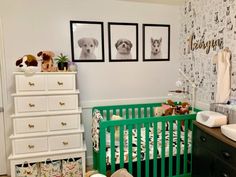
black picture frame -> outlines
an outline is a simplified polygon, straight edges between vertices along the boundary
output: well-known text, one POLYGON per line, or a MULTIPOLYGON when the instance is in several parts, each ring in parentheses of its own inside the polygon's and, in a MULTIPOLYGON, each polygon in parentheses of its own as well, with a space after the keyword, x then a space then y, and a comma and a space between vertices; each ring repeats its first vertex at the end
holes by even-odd
POLYGON ((104 62, 104 27, 103 22, 95 21, 75 21, 71 20, 70 23, 71 46, 72 61, 75 62, 104 62))
POLYGON ((126 23, 112 22, 108 22, 108 36, 109 56, 109 62, 137 62, 138 60, 138 23, 126 23))
POLYGON ((143 24, 143 61, 169 61, 170 59, 170 25, 162 24, 143 24))

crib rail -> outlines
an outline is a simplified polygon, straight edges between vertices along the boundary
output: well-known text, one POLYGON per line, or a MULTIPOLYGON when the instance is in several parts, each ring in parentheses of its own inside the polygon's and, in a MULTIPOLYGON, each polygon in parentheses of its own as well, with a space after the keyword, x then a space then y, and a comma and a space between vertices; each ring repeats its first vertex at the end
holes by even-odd
MULTIPOLYGON (((190 176, 191 172, 191 167, 189 167, 191 160, 191 155, 189 158, 188 153, 189 150, 188 145, 188 130, 192 128, 192 120, 194 120, 197 114, 190 114, 185 116, 181 115, 160 117, 149 117, 148 115, 153 115, 152 111, 154 106, 159 106, 159 104, 150 104, 146 106, 140 105, 137 109, 137 105, 134 107, 131 106, 124 109, 127 111, 119 110, 119 115, 126 118, 125 120, 102 120, 100 123, 100 146, 98 163, 99 163, 98 169, 100 173, 106 174, 107 168, 106 163, 106 149, 107 145, 106 138, 106 132, 110 131, 111 164, 111 174, 116 170, 115 153, 115 128, 119 126, 119 135, 120 139, 119 143, 120 153, 119 168, 124 168, 127 162, 127 168, 130 173, 133 174, 135 173, 137 177, 149 177, 151 173, 153 177, 158 177, 158 169, 160 169, 161 177, 168 176, 190 176), (165 151, 166 153, 166 141, 165 143, 166 132, 165 130, 166 122, 169 122, 169 131, 173 132, 174 125, 174 121, 177 121, 177 148, 175 158, 173 158, 173 135, 171 132, 169 135, 169 143, 168 145, 169 149, 168 160, 167 162, 165 151), (158 147, 157 138, 157 133, 153 133, 153 147, 154 148, 150 149, 149 138, 150 140, 149 128, 152 127, 154 132, 158 132, 158 123, 160 123, 162 129, 161 134, 162 138, 161 147, 158 147), (137 165, 134 167, 132 156, 132 130, 136 128, 137 134, 137 157, 136 161, 137 165), (141 128, 145 128, 145 140, 146 144, 145 149, 145 154, 144 165, 141 159, 141 128), (124 158, 124 130, 128 131, 128 163, 124 158), (180 138, 181 134, 181 125, 184 121, 184 149, 182 149, 183 153, 183 163, 181 160, 180 138), (138 113, 139 118, 133 118, 136 113, 132 113, 131 117, 130 114, 129 109, 134 110, 132 111, 138 113), (158 148, 161 148, 160 160, 158 160, 157 154, 158 148), (152 151, 152 162, 152 166, 150 166, 150 154, 152 151), (147 117, 149 118, 140 118, 141 117, 147 117), (159 165, 162 168, 158 168, 159 165)), ((113 106, 102 110, 99 106, 101 112, 105 110, 107 119, 109 119, 111 112, 108 110, 113 110, 113 114, 117 114, 117 110, 121 108, 119 107, 113 106)))
POLYGON ((94 107, 93 110, 98 109, 102 115, 106 120, 110 120, 113 114, 114 115, 118 115, 126 119, 135 118, 148 117, 152 117, 154 116, 153 109, 155 107, 161 106, 161 103, 151 103, 147 104, 138 104, 124 105, 106 106, 94 107))

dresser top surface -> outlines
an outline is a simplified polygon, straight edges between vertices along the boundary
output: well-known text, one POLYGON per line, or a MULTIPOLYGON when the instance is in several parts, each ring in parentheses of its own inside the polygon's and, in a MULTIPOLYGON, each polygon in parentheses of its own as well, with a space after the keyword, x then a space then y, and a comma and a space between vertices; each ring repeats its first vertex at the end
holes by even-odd
POLYGON ((236 147, 236 142, 230 139, 223 135, 220 128, 210 128, 195 121, 194 120, 194 124, 199 128, 210 135, 229 145, 234 147, 235 149, 236 147))
MULTIPOLYGON (((77 74, 77 72, 71 72, 67 71, 69 72, 37 72, 29 76, 38 75, 49 75, 64 74, 77 74)), ((25 73, 23 72, 13 72, 14 75, 25 75, 25 73)))

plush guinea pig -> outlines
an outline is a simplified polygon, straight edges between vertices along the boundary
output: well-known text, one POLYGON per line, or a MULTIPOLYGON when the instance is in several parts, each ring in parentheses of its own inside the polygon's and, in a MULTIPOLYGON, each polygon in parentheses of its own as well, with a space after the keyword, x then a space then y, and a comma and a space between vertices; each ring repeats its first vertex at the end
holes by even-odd
POLYGON ((39 70, 38 66, 38 62, 35 56, 34 56, 30 54, 29 55, 25 55, 16 61, 16 66, 19 72, 20 71, 27 73, 33 73, 39 70))

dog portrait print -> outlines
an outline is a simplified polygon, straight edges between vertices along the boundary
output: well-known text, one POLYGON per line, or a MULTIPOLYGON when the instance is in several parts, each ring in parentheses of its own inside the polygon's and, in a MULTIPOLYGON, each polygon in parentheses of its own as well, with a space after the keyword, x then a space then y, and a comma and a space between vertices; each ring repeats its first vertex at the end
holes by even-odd
POLYGON ((78 41, 78 45, 81 49, 81 51, 79 59, 86 59, 84 60, 89 59, 87 60, 92 59, 97 59, 96 55, 94 53, 95 50, 98 46, 98 40, 94 38, 90 37, 83 37, 85 38, 80 38, 78 41))
POLYGON ((156 39, 152 37, 151 36, 151 41, 150 39, 151 45, 151 54, 150 59, 161 59, 162 57, 162 53, 161 49, 162 43, 162 37, 156 39))
POLYGON ((115 44, 116 49, 117 51, 116 55, 116 59, 132 59, 131 48, 132 50, 133 45, 131 41, 127 39, 118 39, 116 43, 115 44))

